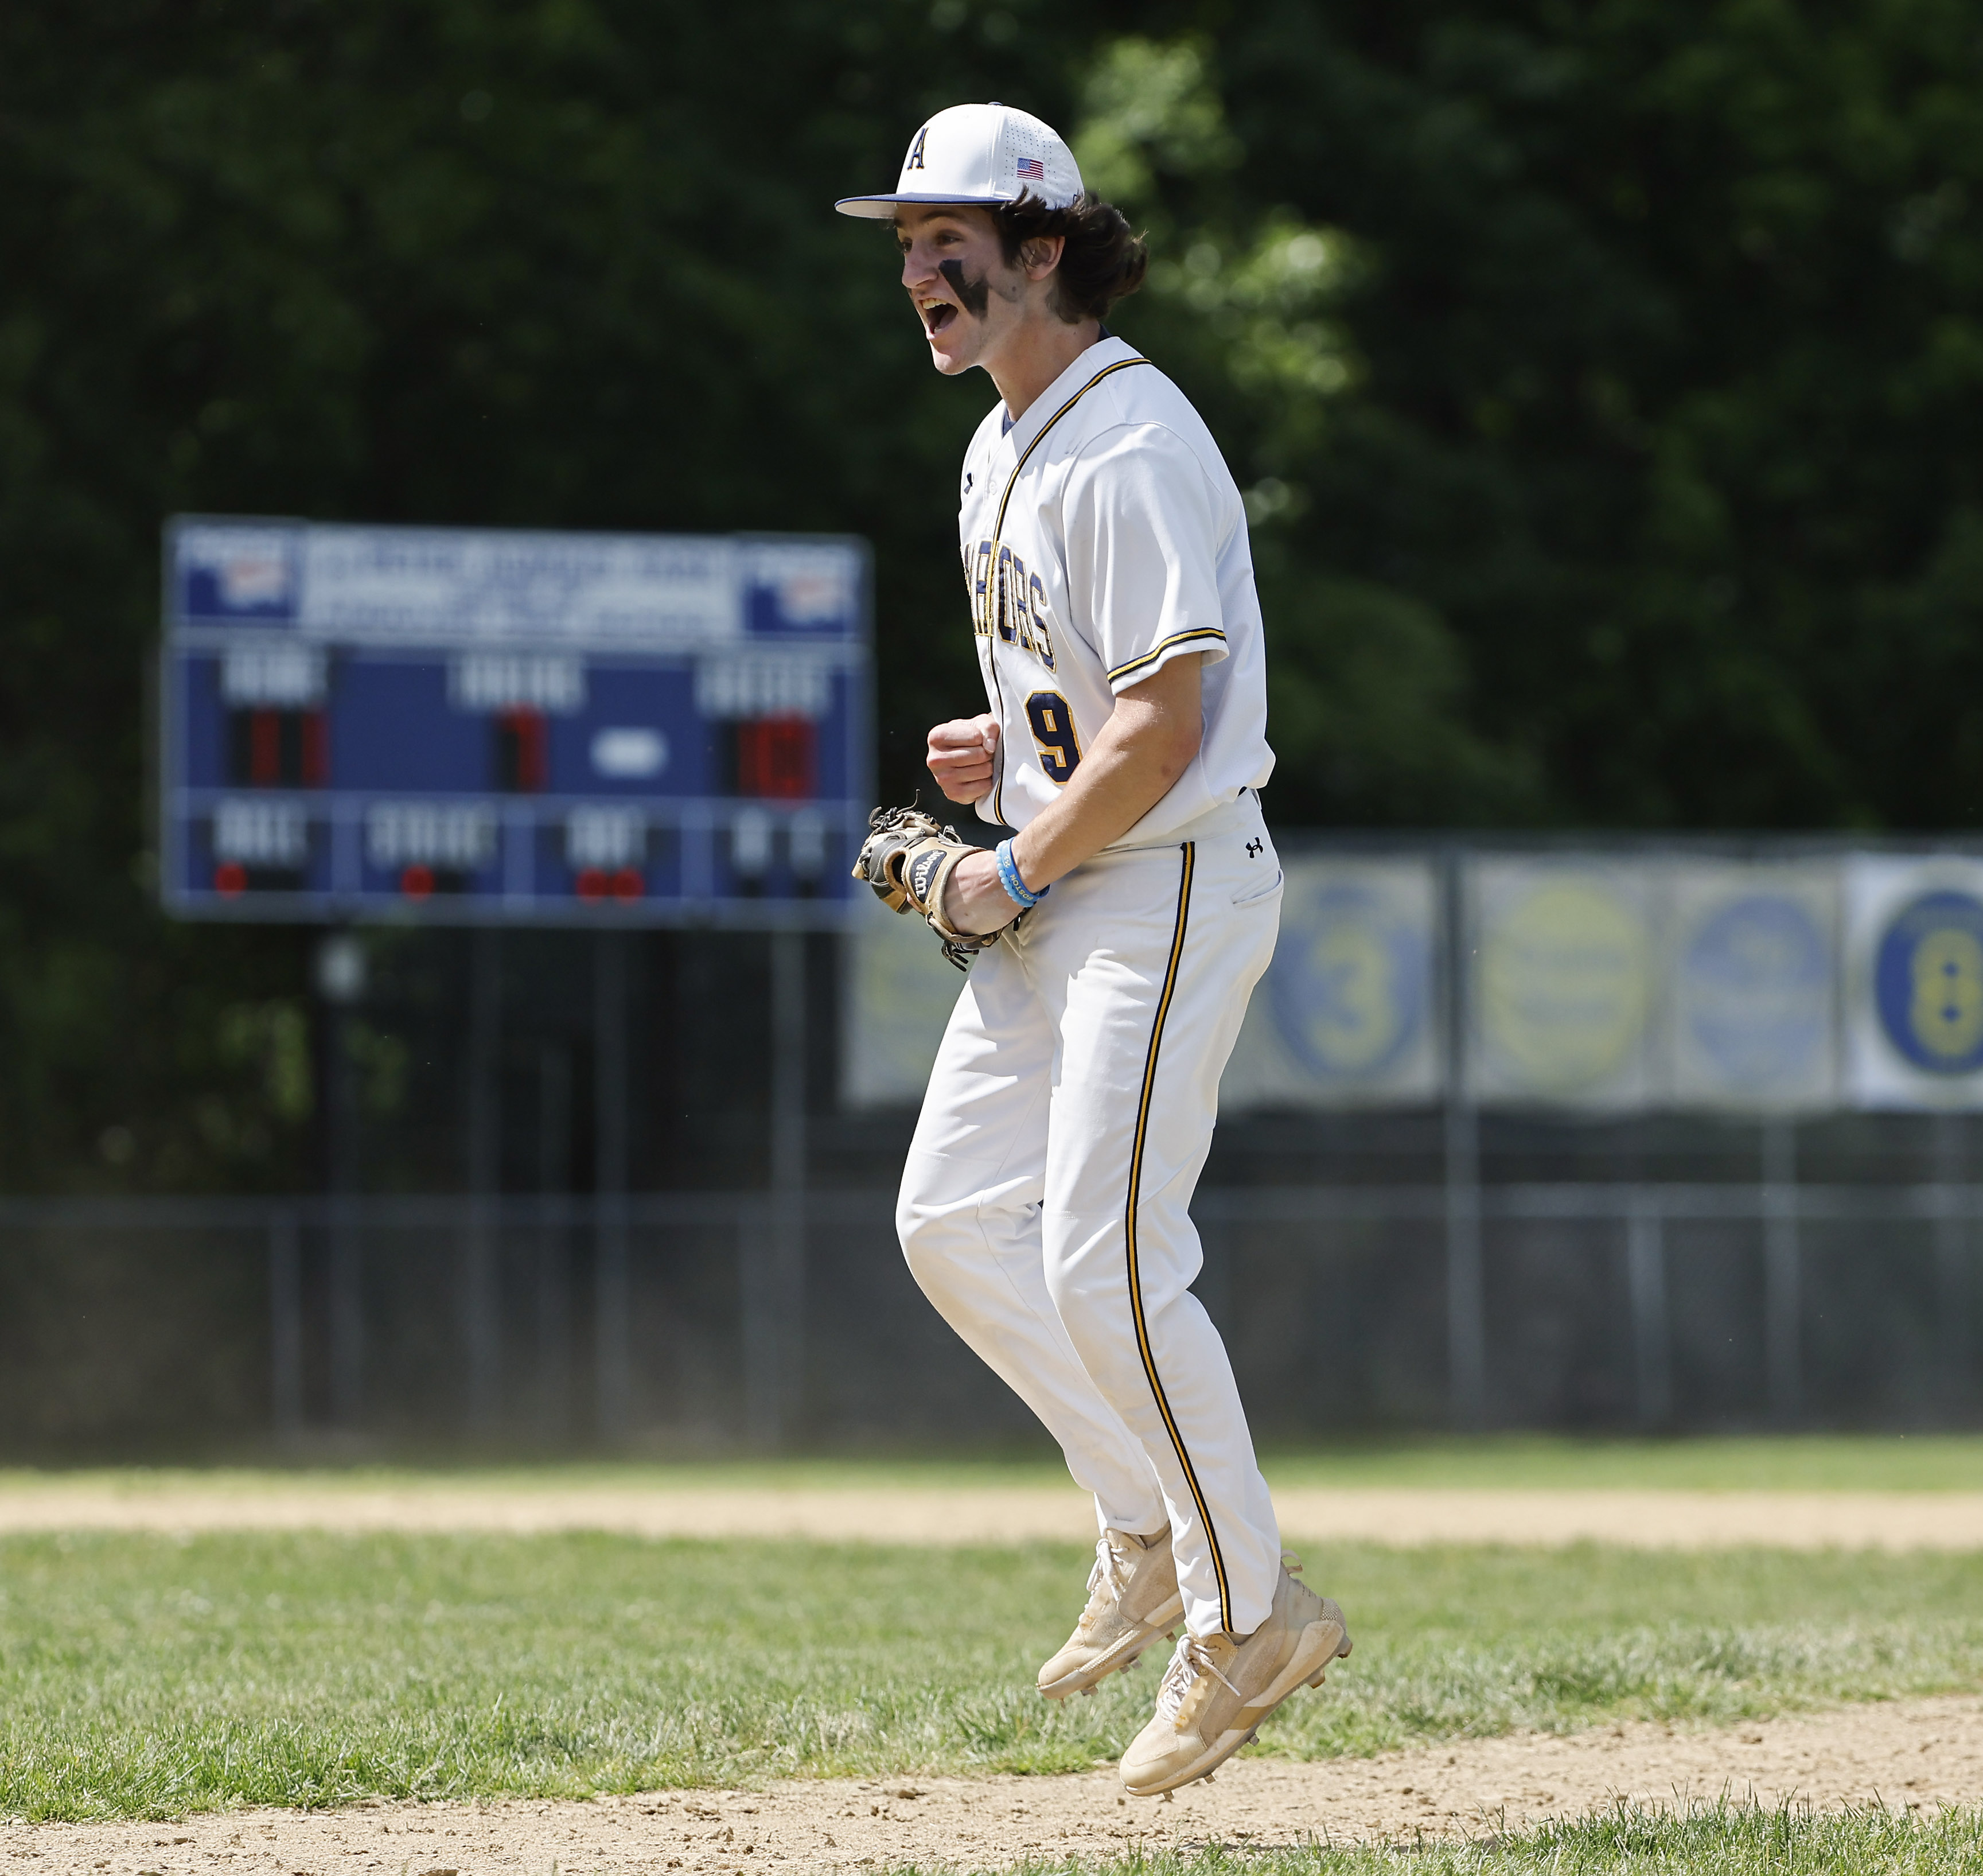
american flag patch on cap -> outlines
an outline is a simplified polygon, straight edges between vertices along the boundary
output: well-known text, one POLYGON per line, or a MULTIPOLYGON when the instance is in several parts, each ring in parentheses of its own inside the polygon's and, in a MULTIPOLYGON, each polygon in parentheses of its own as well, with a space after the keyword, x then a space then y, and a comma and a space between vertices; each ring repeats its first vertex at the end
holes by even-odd
POLYGON ((1020 157, 1016 159, 1016 172, 1018 179, 1045 181, 1045 166, 1042 160, 1033 158, 1020 157))

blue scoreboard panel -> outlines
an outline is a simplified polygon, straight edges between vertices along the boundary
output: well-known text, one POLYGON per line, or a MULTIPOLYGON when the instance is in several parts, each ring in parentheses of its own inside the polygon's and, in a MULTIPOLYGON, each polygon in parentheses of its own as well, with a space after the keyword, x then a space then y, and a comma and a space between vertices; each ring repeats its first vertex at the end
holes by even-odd
POLYGON ((318 921, 389 915, 450 922, 729 924, 831 927, 844 918, 869 797, 869 563, 864 543, 836 537, 625 536, 317 524, 285 520, 183 517, 166 530, 162 760, 163 894, 169 909, 186 917, 318 921))

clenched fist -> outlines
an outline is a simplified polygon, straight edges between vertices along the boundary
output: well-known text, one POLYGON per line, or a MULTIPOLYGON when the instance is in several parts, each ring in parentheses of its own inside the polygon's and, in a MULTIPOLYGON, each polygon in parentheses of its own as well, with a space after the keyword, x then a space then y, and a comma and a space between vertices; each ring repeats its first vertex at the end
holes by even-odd
POLYGON ((988 713, 970 718, 954 720, 934 727, 928 733, 927 765, 945 796, 954 803, 975 804, 991 790, 998 732, 997 721, 988 713))

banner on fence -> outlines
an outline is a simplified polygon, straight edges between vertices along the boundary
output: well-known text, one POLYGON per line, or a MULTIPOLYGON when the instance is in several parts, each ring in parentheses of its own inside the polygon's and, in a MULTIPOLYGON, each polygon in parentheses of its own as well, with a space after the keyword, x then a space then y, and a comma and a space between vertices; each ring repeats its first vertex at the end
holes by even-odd
POLYGON ((1840 1095, 1838 1038, 1838 868, 1831 864, 1725 864, 1675 861, 1665 873, 1664 1018, 1666 1086, 1656 1091, 1675 1105, 1781 1112, 1834 1105, 1840 1095))
POLYGON ((1439 1099, 1442 1086, 1436 968, 1438 900, 1433 866, 1427 859, 1334 858, 1289 860, 1277 950, 1266 978, 1255 992, 1240 1038, 1221 1085, 1222 1110, 1271 1105, 1359 1106, 1426 1103, 1439 1099))
POLYGON ((1649 870, 1587 857, 1476 858, 1465 868, 1468 1028, 1466 1082, 1468 1095, 1480 1102, 1534 1102, 1617 1109, 1644 1105, 1653 1092, 1649 1047, 1655 961, 1653 878, 1649 870))
MULTIPOLYGON (((1615 1111, 1674 1108, 1766 1113, 1832 1108, 1983 1108, 1983 858, 1866 854, 1736 862, 1671 854, 1474 855, 1461 868, 1465 1097, 1480 1105, 1615 1111)), ((1430 854, 1296 854, 1289 858, 1278 950, 1250 1007, 1220 1090, 1222 1109, 1427 1105, 1443 1098, 1452 1072, 1446 1045, 1443 876, 1430 854)), ((864 894, 849 945, 842 1093, 854 1105, 911 1105, 919 1099, 959 982, 916 921, 892 916, 864 894)))
POLYGON ((920 1103, 948 1018, 964 980, 942 957, 931 933, 918 918, 890 912, 871 892, 861 890, 847 939, 848 964, 844 978, 841 1099, 854 1107, 915 1105, 920 1103))
POLYGON ((1854 1105, 1871 1107, 1973 1108, 1983 1105, 1983 861, 1966 858, 1854 855, 1844 868, 1848 968, 1847 1074, 1848 1096, 1854 1105))

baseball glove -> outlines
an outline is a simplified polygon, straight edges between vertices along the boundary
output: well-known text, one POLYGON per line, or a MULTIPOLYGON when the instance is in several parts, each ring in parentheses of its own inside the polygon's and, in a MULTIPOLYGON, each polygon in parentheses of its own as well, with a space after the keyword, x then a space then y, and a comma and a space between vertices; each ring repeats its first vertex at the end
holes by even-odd
POLYGON ((944 955, 960 970, 968 969, 971 957, 995 944, 1000 933, 968 934, 955 931, 942 915, 942 896, 949 877, 961 859, 980 850, 962 840, 955 831, 913 807, 875 809, 871 817, 871 831, 852 868, 853 877, 868 881, 889 908, 898 913, 912 911, 921 916, 941 941, 944 955))

